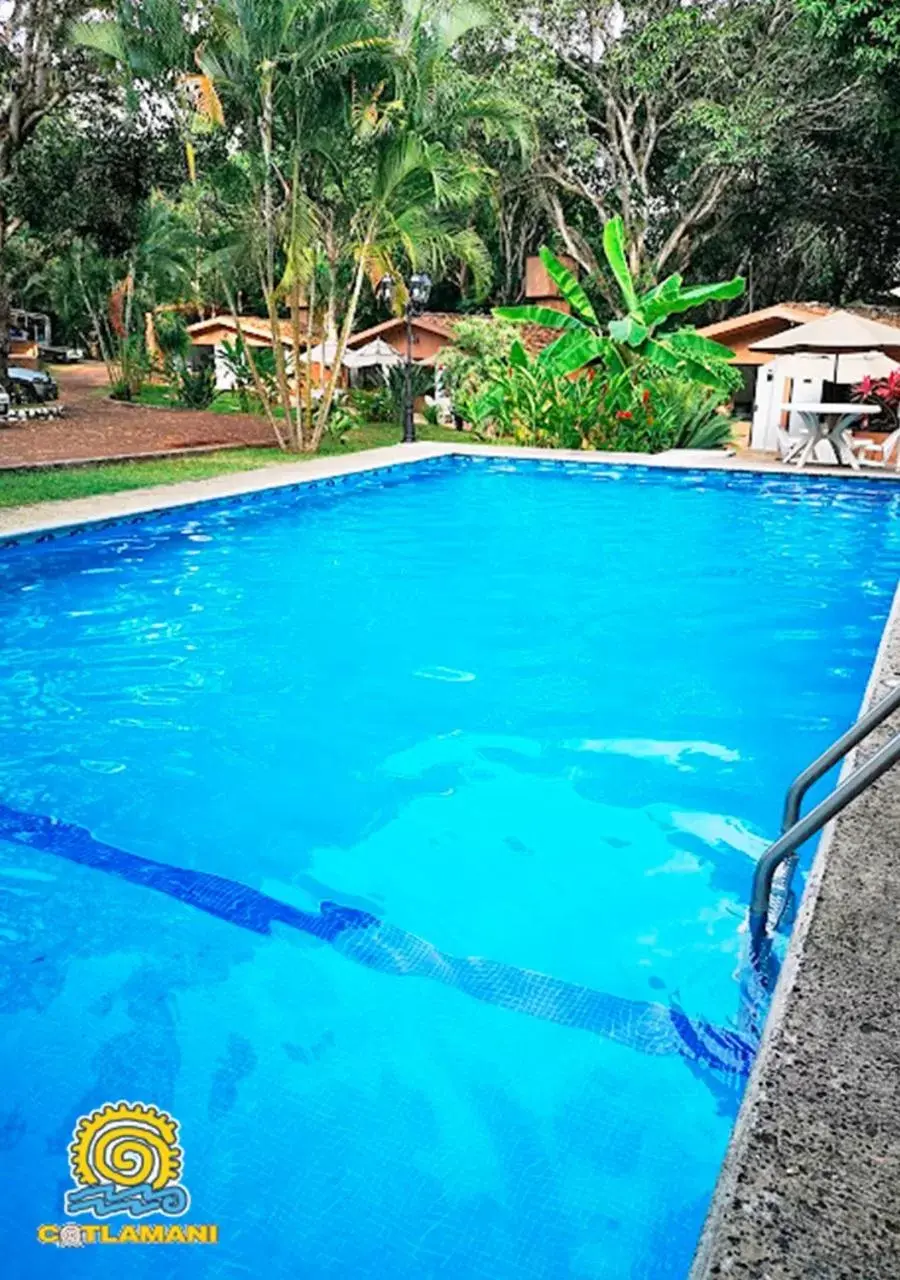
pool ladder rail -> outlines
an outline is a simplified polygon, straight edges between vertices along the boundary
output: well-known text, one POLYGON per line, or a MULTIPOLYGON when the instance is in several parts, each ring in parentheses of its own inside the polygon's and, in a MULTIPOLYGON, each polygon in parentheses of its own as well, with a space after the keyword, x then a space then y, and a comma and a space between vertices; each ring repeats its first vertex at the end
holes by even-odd
POLYGON ((801 819, 800 810, 803 799, 809 788, 863 741, 895 711, 900 709, 900 682, 894 689, 855 722, 853 726, 795 778, 786 794, 780 837, 764 853, 757 864, 753 881, 749 919, 751 945, 757 949, 767 941, 774 883, 778 868, 785 867, 780 886, 781 901, 770 927, 777 928, 789 910, 792 896, 791 883, 796 865, 798 848, 841 812, 874 782, 900 760, 900 733, 895 734, 865 762, 854 770, 824 799, 801 819))

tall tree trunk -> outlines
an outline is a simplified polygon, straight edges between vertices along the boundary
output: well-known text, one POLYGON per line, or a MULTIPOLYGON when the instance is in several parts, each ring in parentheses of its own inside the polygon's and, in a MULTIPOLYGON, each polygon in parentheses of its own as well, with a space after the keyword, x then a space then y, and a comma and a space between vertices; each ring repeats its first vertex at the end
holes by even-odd
POLYGON ((336 243, 333 224, 333 219, 329 217, 325 229, 325 252, 329 270, 328 288, 324 319, 322 342, 337 341, 336 306, 337 276, 339 253, 336 243))
POLYGON ((302 417, 300 370, 300 318, 301 286, 295 270, 291 286, 290 300, 292 353, 293 397, 293 408, 297 449, 303 449, 305 433, 302 417))
MULTIPOLYGON (((313 408, 311 366, 311 353, 314 342, 315 326, 315 310, 317 299, 315 262, 311 275, 308 302, 306 346, 305 359, 304 401, 301 443, 303 450, 309 450, 313 429, 313 408)), ((323 347, 323 362, 319 364, 320 369, 324 367, 324 347, 325 339, 324 334, 321 339, 323 347)))
POLYGON ((284 347, 274 291, 267 292, 266 297, 279 397, 285 415, 286 441, 291 451, 298 451, 298 437, 297 424, 295 419, 287 372, 284 347))
POLYGON ((223 275, 222 282, 238 338, 245 356, 256 393, 268 423, 272 430, 280 449, 287 451, 287 443, 283 436, 266 394, 265 388, 250 346, 247 341, 241 324, 239 310, 235 299, 223 275))
POLYGON ((7 258, 7 217, 5 205, 0 201, 0 387, 6 387, 8 380, 10 334, 10 292, 9 269, 7 258))
POLYGON ((58 107, 74 84, 83 80, 83 74, 72 74, 62 53, 71 21, 88 6, 85 0, 0 0, 0 46, 3 50, 4 68, 3 92, 0 96, 0 384, 8 382, 11 293, 8 247, 10 236, 19 224, 8 207, 8 184, 14 173, 18 157, 31 140, 41 121, 58 107))
MULTIPOLYGON (((262 289, 267 306, 279 396, 285 417, 286 445, 292 451, 298 450, 298 433, 288 380, 277 305, 275 272, 276 258, 276 237, 273 183, 273 133, 274 127, 273 66, 266 62, 262 68, 261 94, 262 98, 262 115, 259 124, 264 162, 263 195, 263 216, 265 232, 265 259, 261 276, 262 289)), ((279 431, 279 443, 283 439, 279 431)))
POLYGON ((343 358, 354 322, 365 273, 366 261, 375 230, 375 220, 373 219, 360 250, 352 291, 335 353, 333 366, 326 387, 310 443, 310 451, 317 451, 324 432, 341 372, 343 358))
POLYGON ((74 268, 80 291, 93 327, 102 358, 106 368, 108 382, 112 385, 116 377, 111 343, 107 339, 104 329, 104 322, 87 290, 81 266, 80 248, 76 248, 73 258, 74 268))

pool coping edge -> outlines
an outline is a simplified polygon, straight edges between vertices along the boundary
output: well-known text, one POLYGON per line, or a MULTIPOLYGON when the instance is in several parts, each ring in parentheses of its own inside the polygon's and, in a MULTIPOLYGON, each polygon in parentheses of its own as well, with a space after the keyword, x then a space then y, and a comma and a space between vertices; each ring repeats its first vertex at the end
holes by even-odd
POLYGON ((592 467, 638 467, 657 470, 720 472, 730 474, 787 475, 799 479, 829 478, 836 481, 890 483, 900 482, 900 473, 884 471, 838 473, 835 468, 807 467, 802 472, 779 463, 728 455, 713 456, 712 451, 675 450, 657 454, 612 453, 471 444, 424 442, 381 447, 346 455, 308 458, 204 478, 69 499, 0 508, 0 545, 15 539, 60 532, 139 515, 146 515, 201 503, 304 485, 308 483, 457 456, 529 460, 592 467))

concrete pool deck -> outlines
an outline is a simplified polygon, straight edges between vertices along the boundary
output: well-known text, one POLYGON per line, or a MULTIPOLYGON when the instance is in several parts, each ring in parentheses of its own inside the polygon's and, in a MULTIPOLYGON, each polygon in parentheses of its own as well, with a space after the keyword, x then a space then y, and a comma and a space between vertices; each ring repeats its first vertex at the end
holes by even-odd
MULTIPOLYGON (((888 774, 825 832, 809 881, 760 1049, 695 1261, 692 1280, 846 1280, 895 1280, 900 1274, 900 1002, 896 994, 900 977, 900 857, 891 856, 900 842, 900 785, 888 774)), ((680 453, 649 456, 496 448, 459 443, 391 447, 338 458, 322 458, 173 485, 0 511, 0 538, 31 537, 198 503, 458 454, 568 461, 586 465, 671 467, 798 476, 796 470, 768 460, 680 453)), ((896 599, 866 697, 871 702, 900 680, 900 604, 896 599)), ((895 472, 855 473, 815 466, 803 474, 891 482, 900 479, 895 472)), ((900 729, 900 714, 865 747, 864 755, 900 729)))

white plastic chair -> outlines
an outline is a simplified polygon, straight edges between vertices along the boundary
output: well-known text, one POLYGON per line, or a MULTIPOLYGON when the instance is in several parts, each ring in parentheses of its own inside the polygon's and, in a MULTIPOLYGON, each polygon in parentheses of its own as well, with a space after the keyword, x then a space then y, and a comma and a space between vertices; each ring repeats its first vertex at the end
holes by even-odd
POLYGON ((887 469, 893 453, 895 470, 900 471, 900 428, 896 428, 881 444, 865 438, 855 438, 851 440, 850 447, 863 465, 872 466, 887 469), (866 456, 872 454, 876 457, 866 456))
POLYGON ((781 424, 776 424, 776 454, 779 461, 784 462, 797 454, 805 442, 806 436, 792 436, 781 424))

